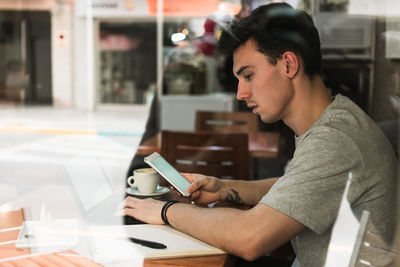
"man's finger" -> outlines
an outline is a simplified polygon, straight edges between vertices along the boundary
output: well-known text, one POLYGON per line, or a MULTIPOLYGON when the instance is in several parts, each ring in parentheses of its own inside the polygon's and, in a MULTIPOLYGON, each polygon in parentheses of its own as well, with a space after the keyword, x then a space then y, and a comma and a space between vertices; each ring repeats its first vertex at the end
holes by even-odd
POLYGON ((141 200, 140 199, 129 196, 121 203, 120 204, 120 208, 129 207, 133 207, 137 201, 141 200))
POLYGON ((189 182, 194 183, 192 182, 196 181, 196 179, 194 175, 190 173, 181 173, 189 182))
POLYGON ((200 195, 200 193, 201 192, 197 191, 195 192, 191 195, 192 197, 192 199, 198 198, 200 195))
POLYGON ((200 179, 196 181, 189 186, 187 191, 190 193, 191 193, 197 190, 201 187, 207 184, 207 179, 200 179))
POLYGON ((126 215, 133 217, 135 217, 134 214, 135 214, 135 210, 131 208, 126 208, 123 210, 123 214, 126 215))

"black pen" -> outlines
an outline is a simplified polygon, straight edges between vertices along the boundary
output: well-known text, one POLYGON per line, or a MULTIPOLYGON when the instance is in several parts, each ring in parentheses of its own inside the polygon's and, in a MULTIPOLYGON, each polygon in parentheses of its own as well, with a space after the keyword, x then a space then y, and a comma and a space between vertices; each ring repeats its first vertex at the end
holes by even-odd
POLYGON ((135 243, 138 244, 151 248, 158 249, 163 249, 167 248, 167 246, 161 243, 156 242, 152 241, 145 240, 131 237, 129 237, 130 240, 135 243))

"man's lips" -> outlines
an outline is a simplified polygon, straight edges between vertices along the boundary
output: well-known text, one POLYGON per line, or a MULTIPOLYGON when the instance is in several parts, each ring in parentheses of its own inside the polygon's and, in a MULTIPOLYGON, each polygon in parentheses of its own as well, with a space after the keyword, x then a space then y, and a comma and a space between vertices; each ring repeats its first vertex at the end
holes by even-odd
POLYGON ((256 113, 258 110, 258 105, 254 104, 249 104, 247 105, 249 109, 250 108, 251 108, 253 113, 256 113))

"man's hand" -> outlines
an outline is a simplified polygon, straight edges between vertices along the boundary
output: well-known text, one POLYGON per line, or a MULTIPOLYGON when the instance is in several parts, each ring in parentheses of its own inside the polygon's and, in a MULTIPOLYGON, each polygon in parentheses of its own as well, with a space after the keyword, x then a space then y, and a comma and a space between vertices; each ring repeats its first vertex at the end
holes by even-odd
POLYGON ((161 211, 163 206, 165 202, 152 199, 153 198, 140 199, 128 196, 120 205, 122 215, 127 215, 135 218, 141 221, 151 224, 164 224, 161 218, 161 211))
POLYGON ((183 173, 181 174, 192 183, 187 190, 188 192, 192 193, 191 198, 194 201, 199 204, 209 204, 214 202, 223 200, 223 197, 225 193, 225 186, 222 180, 215 177, 207 176, 201 174, 183 173))

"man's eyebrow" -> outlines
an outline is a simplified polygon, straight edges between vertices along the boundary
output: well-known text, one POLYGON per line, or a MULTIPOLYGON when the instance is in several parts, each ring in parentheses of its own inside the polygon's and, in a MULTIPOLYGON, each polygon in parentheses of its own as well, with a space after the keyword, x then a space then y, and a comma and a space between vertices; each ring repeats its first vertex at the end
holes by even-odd
POLYGON ((248 68, 248 66, 244 66, 240 68, 236 73, 237 77, 238 76, 247 68, 248 68))

